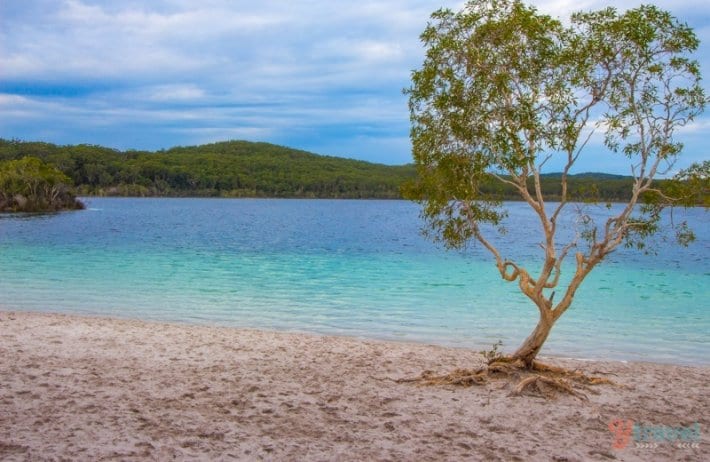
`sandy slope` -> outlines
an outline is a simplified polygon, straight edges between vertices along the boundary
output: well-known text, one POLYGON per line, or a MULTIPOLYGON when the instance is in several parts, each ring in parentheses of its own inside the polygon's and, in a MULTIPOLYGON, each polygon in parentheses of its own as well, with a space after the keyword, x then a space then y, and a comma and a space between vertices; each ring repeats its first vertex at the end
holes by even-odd
POLYGON ((648 364, 554 361, 590 372, 613 373, 612 379, 631 388, 600 386, 587 402, 566 395, 550 402, 538 397, 509 397, 503 382, 465 389, 399 384, 390 379, 416 376, 424 369, 442 371, 481 364, 481 356, 470 351, 415 344, 376 342, 355 339, 42 314, 0 312, 0 460, 261 460, 558 460, 710 460, 709 432, 710 416, 710 369, 648 364), (633 441, 623 450, 612 449, 613 436, 607 427, 613 419, 633 420, 643 425, 688 426, 699 422, 701 437, 699 448, 678 448, 664 441, 655 449, 634 447, 633 441))

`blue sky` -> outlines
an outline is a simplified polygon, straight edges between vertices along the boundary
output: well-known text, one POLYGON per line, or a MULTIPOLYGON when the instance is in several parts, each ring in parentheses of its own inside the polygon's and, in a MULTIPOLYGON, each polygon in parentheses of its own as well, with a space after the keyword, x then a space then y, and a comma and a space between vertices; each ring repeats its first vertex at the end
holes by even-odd
MULTIPOLYGON (((121 149, 157 149, 235 139, 272 142, 319 153, 397 165, 411 161, 408 110, 402 89, 409 84, 410 72, 421 64, 424 53, 418 38, 431 12, 442 6, 458 9, 464 2, 405 0, 296 0, 292 1, 192 0, 0 0, 0 137, 47 141, 60 144, 90 143, 121 149)), ((655 2, 694 27, 703 44, 698 54, 704 74, 710 80, 710 12, 704 0, 655 2)), ((705 115, 681 133, 687 148, 677 168, 709 157, 705 139, 710 128, 710 116, 705 115)), ((635 6, 621 1, 536 1, 531 2, 544 12, 564 18, 574 9, 592 9, 610 5, 635 6)), ((628 163, 600 152, 594 145, 576 170, 628 173, 628 163)))

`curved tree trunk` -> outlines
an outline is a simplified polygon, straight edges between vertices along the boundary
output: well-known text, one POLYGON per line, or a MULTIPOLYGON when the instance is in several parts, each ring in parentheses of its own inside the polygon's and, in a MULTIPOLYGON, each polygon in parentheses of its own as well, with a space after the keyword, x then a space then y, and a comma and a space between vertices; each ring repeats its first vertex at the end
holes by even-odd
POLYGON ((544 316, 541 315, 539 322, 533 331, 513 355, 512 358, 522 360, 527 368, 532 368, 533 362, 547 338, 551 330, 554 323, 552 317, 544 316))

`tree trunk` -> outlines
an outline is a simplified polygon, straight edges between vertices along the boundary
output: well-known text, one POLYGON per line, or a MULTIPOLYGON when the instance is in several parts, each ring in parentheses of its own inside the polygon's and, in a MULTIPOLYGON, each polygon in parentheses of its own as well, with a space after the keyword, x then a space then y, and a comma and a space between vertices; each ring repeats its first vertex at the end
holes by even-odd
POLYGON ((512 356, 515 359, 522 360, 527 368, 532 368, 533 362, 547 338, 552 328, 554 322, 552 318, 553 317, 541 316, 537 325, 533 331, 518 349, 512 356))

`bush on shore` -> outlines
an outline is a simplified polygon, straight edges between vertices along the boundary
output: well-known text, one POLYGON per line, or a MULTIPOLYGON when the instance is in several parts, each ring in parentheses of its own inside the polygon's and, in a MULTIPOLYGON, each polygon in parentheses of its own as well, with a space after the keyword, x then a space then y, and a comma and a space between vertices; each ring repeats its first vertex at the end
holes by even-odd
POLYGON ((70 178, 54 167, 34 157, 25 157, 18 160, 0 162, 0 212, 51 212, 63 210, 72 210, 85 208, 83 204, 76 198, 70 178))

